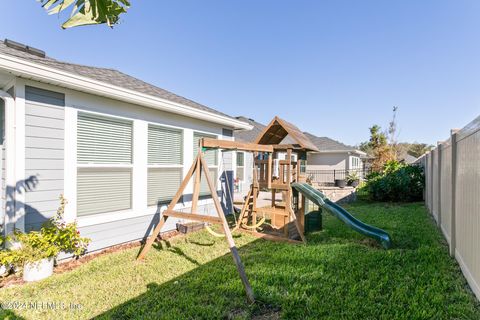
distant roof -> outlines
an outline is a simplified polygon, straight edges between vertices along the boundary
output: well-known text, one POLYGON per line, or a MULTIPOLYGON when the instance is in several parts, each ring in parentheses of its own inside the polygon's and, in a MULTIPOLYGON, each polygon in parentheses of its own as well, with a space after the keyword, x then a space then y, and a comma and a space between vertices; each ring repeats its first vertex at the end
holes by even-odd
POLYGON ((4 42, 0 41, 0 54, 5 54, 37 63, 53 68, 72 73, 99 81, 107 83, 126 89, 132 90, 180 104, 233 119, 235 119, 221 112, 178 95, 138 79, 114 69, 89 66, 60 61, 47 56, 43 57, 27 52, 7 46, 4 42))
POLYGON ((317 147, 320 151, 356 151, 356 148, 352 146, 347 145, 333 139, 326 137, 319 137, 307 132, 305 132, 305 134, 317 147))
POLYGON ((236 119, 247 123, 253 126, 253 130, 246 130, 236 131, 234 132, 234 136, 236 140, 246 142, 253 143, 257 137, 263 130, 266 126, 258 122, 253 119, 244 117, 245 116, 237 116, 236 119))
POLYGON ((407 153, 403 158, 402 160, 406 163, 409 164, 413 164, 418 158, 407 153))

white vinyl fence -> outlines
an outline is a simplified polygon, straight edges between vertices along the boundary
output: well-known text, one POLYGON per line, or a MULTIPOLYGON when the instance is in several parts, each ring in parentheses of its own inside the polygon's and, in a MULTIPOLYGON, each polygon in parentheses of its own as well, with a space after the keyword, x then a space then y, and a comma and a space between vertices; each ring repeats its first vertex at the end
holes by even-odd
POLYGON ((439 225, 450 247, 450 254, 456 258, 459 263, 464 274, 476 296, 480 299, 480 116, 458 132, 453 129, 449 139, 443 142, 439 142, 437 147, 417 160, 425 169, 425 177, 426 181, 425 198, 426 206, 439 225))

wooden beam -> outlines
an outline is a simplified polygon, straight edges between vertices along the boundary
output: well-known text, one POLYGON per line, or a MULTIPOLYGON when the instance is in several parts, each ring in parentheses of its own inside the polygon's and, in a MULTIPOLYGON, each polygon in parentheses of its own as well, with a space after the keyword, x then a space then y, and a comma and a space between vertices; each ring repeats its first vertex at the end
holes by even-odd
MULTIPOLYGON (((163 215, 161 215, 159 222, 153 231, 151 236, 147 240, 145 244, 138 255, 137 260, 142 260, 148 252, 153 244, 155 240, 160 232, 168 217, 163 215)), ((172 210, 178 202, 183 193, 184 190, 188 184, 194 172, 197 168, 198 161, 195 161, 190 168, 188 172, 174 197, 166 210, 172 210)), ((199 157, 201 153, 197 154, 197 158, 199 157)))
POLYGON ((203 138, 200 142, 200 147, 216 149, 236 150, 252 152, 266 152, 273 153, 273 147, 269 145, 263 145, 251 143, 247 143, 235 141, 223 140, 208 138, 203 138))
POLYGON ((279 242, 285 242, 295 244, 303 244, 303 242, 301 241, 273 235, 264 233, 257 232, 244 229, 239 229, 240 232, 243 232, 254 236, 258 238, 261 238, 267 240, 279 242))
POLYGON ((217 217, 209 216, 198 213, 188 213, 177 211, 171 210, 167 210, 162 213, 166 216, 171 217, 182 219, 192 220, 193 221, 206 222, 216 224, 222 224, 222 220, 217 217))
POLYGON ((226 219, 215 188, 213 183, 210 178, 208 167, 202 155, 200 159, 201 166, 204 172, 208 186, 212 194, 212 198, 218 215, 222 222, 223 227, 226 238, 240 277, 243 285, 246 292, 247 298, 250 303, 254 303, 255 301, 254 294, 248 279, 245 272, 243 264, 239 255, 238 250, 233 239, 228 223, 226 219))

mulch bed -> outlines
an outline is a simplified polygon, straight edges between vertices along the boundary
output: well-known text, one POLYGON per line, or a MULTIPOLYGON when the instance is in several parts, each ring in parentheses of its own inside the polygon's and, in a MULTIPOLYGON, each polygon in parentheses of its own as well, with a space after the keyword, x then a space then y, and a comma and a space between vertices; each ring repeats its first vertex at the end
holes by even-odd
MULTIPOLYGON (((117 245, 98 251, 90 253, 76 259, 66 259, 58 262, 54 269, 54 274, 61 274, 72 270, 100 256, 106 255, 112 253, 132 248, 139 247, 144 243, 141 241, 133 241, 135 242, 124 243, 126 244, 117 245)), ((1 278, 0 279, 0 288, 4 288, 16 285, 21 285, 26 283, 23 279, 21 274, 14 273, 1 278)), ((157 238, 157 241, 162 240, 168 240, 172 238, 177 237, 183 236, 185 235, 175 230, 160 234, 157 238)))

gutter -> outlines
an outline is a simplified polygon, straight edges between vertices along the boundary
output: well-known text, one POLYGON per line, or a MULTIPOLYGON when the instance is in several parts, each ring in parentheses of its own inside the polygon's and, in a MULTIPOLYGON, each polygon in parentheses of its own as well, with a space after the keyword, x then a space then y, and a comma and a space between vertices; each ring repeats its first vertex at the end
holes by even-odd
POLYGON ((3 54, 0 54, 0 69, 8 72, 20 77, 40 81, 75 90, 102 96, 131 103, 134 104, 190 117, 232 127, 236 129, 250 130, 254 127, 245 122, 210 112, 201 110, 188 106, 128 89, 64 71, 3 54))

